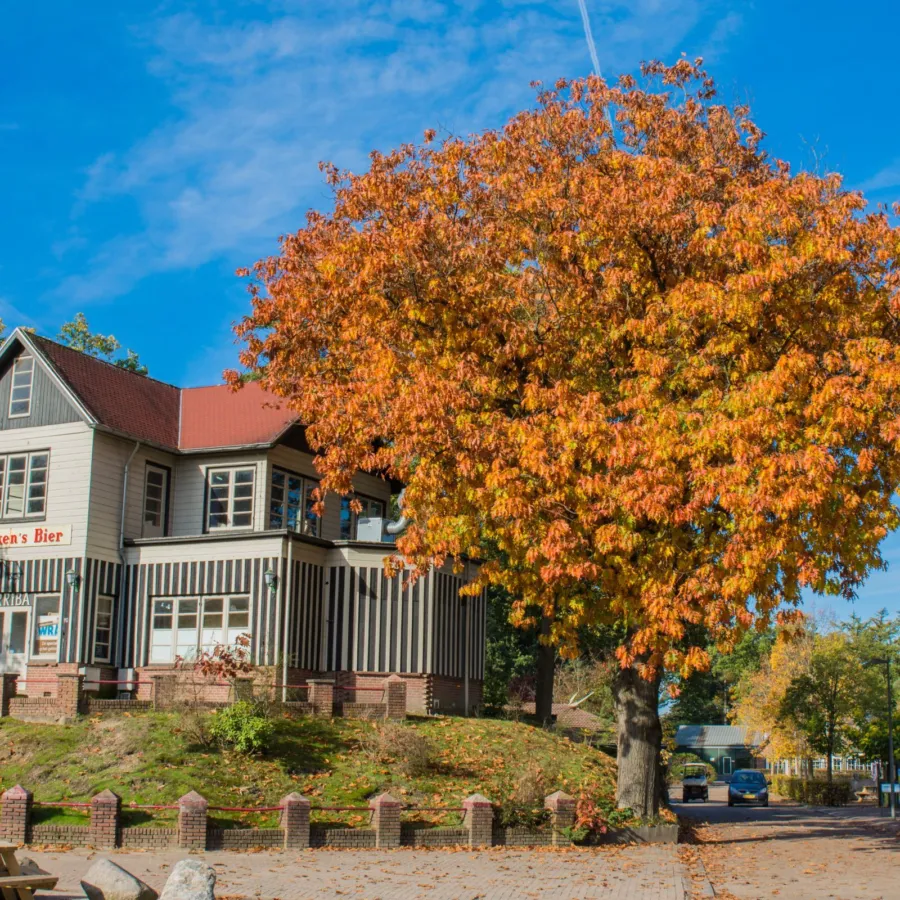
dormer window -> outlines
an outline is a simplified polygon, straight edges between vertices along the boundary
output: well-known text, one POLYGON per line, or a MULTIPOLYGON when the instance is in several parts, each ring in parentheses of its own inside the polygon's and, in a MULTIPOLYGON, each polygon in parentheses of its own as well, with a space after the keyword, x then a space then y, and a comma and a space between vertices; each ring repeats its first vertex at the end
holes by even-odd
POLYGON ((12 371, 12 380, 9 409, 9 418, 30 416, 34 369, 34 357, 22 355, 15 360, 12 371))

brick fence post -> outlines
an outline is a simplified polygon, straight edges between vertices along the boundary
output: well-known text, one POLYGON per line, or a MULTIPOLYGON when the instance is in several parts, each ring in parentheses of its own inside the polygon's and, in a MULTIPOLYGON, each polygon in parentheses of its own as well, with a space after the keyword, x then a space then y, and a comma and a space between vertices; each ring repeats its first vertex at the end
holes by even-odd
POLYGON ((110 790, 106 789, 92 798, 91 803, 90 826, 90 844, 97 849, 115 849, 119 844, 121 798, 110 790))
POLYGON ((405 719, 407 712, 407 686, 405 681, 395 674, 388 677, 384 682, 384 693, 386 705, 386 718, 390 720, 405 719))
POLYGON ((151 675, 152 685, 152 698, 154 710, 163 710, 172 708, 175 704, 176 682, 177 675, 170 673, 165 674, 151 675))
POLYGON ((79 714, 82 708, 84 675, 79 674, 57 674, 57 706, 62 717, 73 718, 79 714))
POLYGON ((13 843, 28 843, 30 836, 30 831, 33 796, 31 792, 17 785, 4 792, 0 798, 0 836, 13 843))
POLYGON ((207 842, 207 829, 208 801, 196 792, 192 791, 178 799, 179 812, 178 817, 178 847, 192 849, 205 849, 207 842))
POLYGON ((572 840, 563 833, 565 829, 569 829, 574 826, 576 814, 576 801, 572 796, 561 791, 557 791, 545 798, 544 807, 551 812, 552 840, 554 846, 568 846, 572 840))
POLYGON ((376 832, 376 848, 396 848, 400 846, 401 830, 400 816, 402 807, 402 803, 386 792, 368 801, 371 811, 371 825, 376 832))
POLYGON ((469 846, 473 848, 481 846, 491 846, 493 839, 493 807, 491 801, 482 795, 476 794, 467 798, 463 801, 464 817, 464 824, 469 832, 469 846))
POLYGON ((310 845, 310 800, 296 793, 292 793, 282 798, 281 827, 284 832, 284 849, 307 849, 310 845))
POLYGON ((335 685, 333 681, 314 679, 309 679, 308 684, 308 701, 313 710, 314 714, 330 718, 334 716, 334 701, 335 685))
POLYGON ((7 673, 2 675, 2 683, 0 683, 0 717, 5 717, 9 715, 10 707, 10 700, 17 695, 17 686, 18 674, 7 673))

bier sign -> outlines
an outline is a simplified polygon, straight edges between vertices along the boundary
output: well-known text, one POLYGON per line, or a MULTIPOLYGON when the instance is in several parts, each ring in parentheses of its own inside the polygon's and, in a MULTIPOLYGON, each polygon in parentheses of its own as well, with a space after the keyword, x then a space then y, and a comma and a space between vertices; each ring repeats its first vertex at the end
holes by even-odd
POLYGON ((19 547, 35 547, 42 548, 54 546, 70 545, 72 541, 72 525, 53 526, 41 524, 0 529, 0 548, 19 547))

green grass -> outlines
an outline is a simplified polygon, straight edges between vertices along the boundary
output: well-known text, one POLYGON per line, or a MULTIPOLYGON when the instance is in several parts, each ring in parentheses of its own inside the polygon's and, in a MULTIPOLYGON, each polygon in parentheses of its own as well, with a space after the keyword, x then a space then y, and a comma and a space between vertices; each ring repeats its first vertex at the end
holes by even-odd
MULTIPOLYGON (((148 713, 129 716, 97 716, 68 725, 31 724, 9 719, 0 719, 0 790, 18 783, 34 792, 36 821, 46 823, 87 824, 87 812, 40 807, 40 801, 86 801, 106 787, 122 796, 124 825, 172 825, 175 812, 127 810, 128 804, 175 804, 180 796, 194 789, 207 798, 211 806, 273 807, 292 790, 311 798, 315 823, 361 825, 368 821, 367 812, 316 812, 315 806, 367 807, 368 799, 387 790, 409 805, 440 808, 433 812, 409 810, 404 820, 447 825, 460 821, 459 814, 441 809, 459 807, 466 796, 478 792, 503 805, 506 821, 528 820, 527 807, 540 807, 542 795, 560 789, 574 795, 587 794, 609 811, 612 823, 624 818, 614 811, 615 762, 602 752, 521 722, 443 717, 412 719, 404 726, 424 736, 433 748, 427 772, 415 777, 402 775, 395 760, 380 760, 367 749, 379 724, 365 721, 284 716, 276 719, 274 743, 265 755, 250 757, 197 743, 178 714, 148 713)), ((275 825, 278 814, 235 814, 210 811, 211 820, 218 825, 275 825)))

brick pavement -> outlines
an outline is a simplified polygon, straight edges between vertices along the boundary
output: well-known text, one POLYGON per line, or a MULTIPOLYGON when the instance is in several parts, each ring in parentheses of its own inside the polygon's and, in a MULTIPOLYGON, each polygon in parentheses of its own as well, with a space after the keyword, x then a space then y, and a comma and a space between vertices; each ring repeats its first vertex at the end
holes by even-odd
MULTIPOLYGON (((263 900, 306 900, 310 898, 363 898, 367 900, 516 900, 523 898, 557 900, 686 900, 684 873, 675 844, 637 847, 553 850, 444 850, 255 852, 251 853, 208 852, 201 854, 218 872, 217 897, 263 900)), ((107 856, 160 891, 173 864, 186 853, 114 851, 100 854, 82 849, 65 852, 20 851, 60 878, 57 892, 45 896, 67 897, 80 896, 77 882, 97 856, 107 856)))
POLYGON ((696 846, 682 849, 682 858, 689 867, 692 853, 699 853, 717 897, 742 900, 887 900, 900 897, 900 828, 870 808, 817 809, 786 802, 775 802, 767 809, 726 807, 724 788, 715 787, 710 794, 711 803, 679 807, 679 813, 697 819, 696 846))

